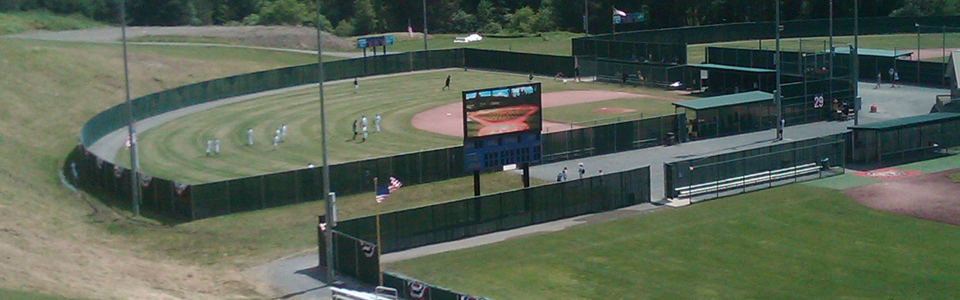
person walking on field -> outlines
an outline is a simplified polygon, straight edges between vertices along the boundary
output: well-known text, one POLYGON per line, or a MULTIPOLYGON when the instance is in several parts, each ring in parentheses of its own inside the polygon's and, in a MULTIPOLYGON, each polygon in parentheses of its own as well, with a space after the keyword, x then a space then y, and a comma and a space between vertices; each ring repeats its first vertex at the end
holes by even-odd
POLYGON ((280 142, 280 137, 278 134, 275 134, 274 138, 273 136, 273 150, 277 150, 278 146, 280 142))
POLYGON ((368 127, 365 125, 363 125, 362 128, 362 143, 365 142, 368 136, 368 127))
POLYGON ((894 72, 893 79, 893 87, 899 87, 898 83, 899 79, 899 75, 898 71, 895 70, 894 72))
POLYGON ((248 147, 249 146, 253 146, 254 144, 254 132, 252 128, 249 128, 247 132, 248 147))
POLYGON ((375 129, 378 134, 381 131, 380 126, 381 120, 382 118, 380 114, 376 114, 374 121, 375 129))
POLYGON ((219 155, 220 151, 220 142, 218 138, 214 140, 214 153, 215 155, 219 155))
POLYGON ((450 88, 451 79, 451 75, 448 75, 445 81, 445 84, 442 90, 449 90, 450 88))
POLYGON ((359 89, 358 80, 356 77, 353 82, 355 89, 355 94, 358 93, 359 89))
POLYGON ((576 64, 574 72, 576 81, 578 82, 582 81, 581 80, 580 66, 576 64))
POLYGON ((282 124, 280 128, 280 131, 281 141, 284 142, 286 141, 287 133, 287 126, 284 124, 282 124))
POLYGON ((213 144, 212 140, 207 140, 206 143, 206 156, 211 156, 212 154, 213 148, 213 144))
POLYGON ((351 140, 356 140, 356 138, 358 134, 358 120, 355 119, 352 126, 353 132, 353 136, 351 140))
POLYGON ((578 171, 579 179, 583 179, 583 178, 585 174, 585 169, 583 163, 579 163, 579 167, 578 171))
POLYGON ((877 83, 874 89, 878 89, 881 88, 882 75, 883 74, 878 72, 877 77, 877 83))

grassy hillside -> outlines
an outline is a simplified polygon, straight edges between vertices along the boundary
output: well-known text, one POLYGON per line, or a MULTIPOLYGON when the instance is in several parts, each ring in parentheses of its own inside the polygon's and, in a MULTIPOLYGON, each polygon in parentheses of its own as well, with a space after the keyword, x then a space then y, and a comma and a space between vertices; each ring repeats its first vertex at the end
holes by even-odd
POLYGON ((63 16, 44 10, 39 11, 19 12, 4 12, 0 13, 0 35, 11 34, 37 30, 44 30, 55 31, 101 27, 105 25, 82 16, 78 15, 63 16))
MULTIPOLYGON (((79 126, 96 113, 123 101, 123 72, 120 46, 43 42, 0 38, 0 116, 0 254, 0 271, 3 288, 38 290, 70 297, 144 299, 190 298, 195 299, 221 299, 226 296, 250 293, 250 286, 241 282, 236 272, 214 272, 177 261, 153 251, 142 251, 124 236, 111 234, 107 229, 113 224, 132 221, 118 220, 112 211, 91 200, 73 195, 57 180, 57 171, 62 158, 76 145, 79 126)), ((315 61, 314 56, 231 49, 148 47, 131 47, 131 84, 134 95, 140 95, 188 83, 242 73, 315 61)))
POLYGON ((792 185, 708 202, 681 209, 665 211, 485 246, 390 264, 388 268, 428 282, 458 291, 504 300, 521 299, 908 299, 956 299, 960 294, 952 285, 960 279, 960 244, 942 242, 960 239, 960 233, 955 226, 876 211, 851 201, 839 191, 803 185, 792 185))

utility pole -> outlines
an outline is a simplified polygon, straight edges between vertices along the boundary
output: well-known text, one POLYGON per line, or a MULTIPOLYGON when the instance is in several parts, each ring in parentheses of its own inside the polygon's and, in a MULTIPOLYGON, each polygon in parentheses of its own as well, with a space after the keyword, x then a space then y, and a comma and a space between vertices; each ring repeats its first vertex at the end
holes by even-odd
POLYGON ((125 5, 126 1, 122 1, 120 9, 122 26, 121 26, 123 45, 123 53, 124 67, 125 83, 126 105, 128 109, 128 137, 132 172, 131 177, 131 209, 134 217, 140 216, 139 202, 140 204, 140 182, 138 156, 135 125, 136 121, 132 104, 130 93, 129 73, 128 62, 128 52, 126 34, 126 28, 125 5))
POLYGON ((834 44, 833 39, 834 33, 833 0, 829 0, 829 52, 829 83, 829 87, 830 99, 825 100, 829 101, 834 98, 834 90, 833 86, 834 72, 834 44))
POLYGON ((780 44, 780 32, 781 28, 780 19, 780 0, 776 0, 775 10, 776 18, 775 16, 776 30, 775 36, 776 42, 775 60, 776 72, 776 88, 774 96, 774 100, 777 108, 777 118, 776 122, 777 134, 777 140, 782 140, 783 128, 783 117, 781 103, 781 66, 782 62, 780 44))
POLYGON ((324 233, 326 253, 327 279, 328 283, 332 285, 336 280, 335 267, 334 269, 333 232, 335 224, 334 216, 336 207, 331 195, 329 167, 327 151, 328 149, 326 131, 324 91, 323 86, 324 78, 322 52, 322 41, 321 0, 317 0, 317 35, 318 47, 317 51, 318 59, 318 79, 321 123, 322 167, 323 195, 325 198, 326 219, 327 227, 324 233))
POLYGON ((589 35, 588 19, 589 15, 588 4, 588 0, 584 0, 584 11, 583 24, 586 36, 587 35, 589 35))
POLYGON ((853 85, 854 107, 854 124, 855 126, 859 124, 859 114, 861 103, 859 95, 859 86, 858 82, 859 78, 859 59, 858 54, 859 50, 858 37, 859 7, 859 0, 854 0, 855 4, 854 13, 854 50, 851 52, 853 64, 853 68, 851 71, 851 80, 853 85))
POLYGON ((427 24, 426 0, 422 0, 423 6, 423 25, 424 29, 423 33, 424 45, 424 51, 428 51, 428 44, 427 37, 428 33, 427 24))

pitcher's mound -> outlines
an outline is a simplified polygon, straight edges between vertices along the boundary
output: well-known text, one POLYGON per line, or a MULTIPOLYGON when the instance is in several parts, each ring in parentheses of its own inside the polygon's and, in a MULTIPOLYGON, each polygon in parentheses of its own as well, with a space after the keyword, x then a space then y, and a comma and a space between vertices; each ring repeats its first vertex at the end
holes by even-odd
POLYGON ((960 171, 959 169, 942 172, 891 179, 871 185, 847 190, 843 192, 860 203, 870 207, 909 216, 957 225, 960 225, 960 184, 954 182, 947 176, 960 171))

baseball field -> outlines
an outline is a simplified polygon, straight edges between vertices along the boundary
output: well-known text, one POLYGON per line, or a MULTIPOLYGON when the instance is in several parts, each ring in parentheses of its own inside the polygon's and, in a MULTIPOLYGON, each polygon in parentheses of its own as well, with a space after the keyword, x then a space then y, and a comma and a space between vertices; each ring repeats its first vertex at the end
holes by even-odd
MULTIPOLYGON (((434 284, 497 299, 791 298, 906 299, 956 299, 960 267, 957 226, 884 212, 864 205, 851 190, 897 182, 844 175, 832 179, 791 186, 552 233, 397 263, 388 268, 434 284)), ((119 45, 36 41, 0 38, 0 179, 0 299, 47 299, 34 291, 58 295, 49 299, 258 299, 275 297, 277 293, 247 271, 252 267, 293 255, 315 255, 316 217, 323 203, 309 203, 172 225, 145 218, 133 218, 83 193, 74 193, 63 186, 56 176, 63 158, 76 144, 77 129, 91 116, 123 101, 122 64, 119 45)), ((141 134, 144 153, 168 153, 143 161, 146 172, 200 182, 302 167, 318 161, 316 100, 311 88, 198 113, 141 134), (265 146, 270 132, 286 121, 290 129, 288 140, 275 151, 265 146), (220 157, 205 158, 202 143, 213 136, 225 143, 220 157), (252 149, 242 148, 247 127, 261 135, 252 149)), ((460 70, 444 70, 389 78, 361 79, 358 95, 349 82, 329 84, 326 91, 331 105, 331 149, 339 153, 334 162, 456 144, 459 138, 438 133, 426 133, 405 122, 420 112, 459 101, 459 93, 439 91, 443 77, 453 74, 458 89, 525 82, 525 76, 460 70), (349 141, 351 119, 384 113, 383 133, 373 134, 365 144, 349 141)), ((198 81, 316 61, 309 55, 248 50, 198 47, 133 46, 131 50, 131 82, 134 97, 198 81)), ((601 108, 619 108, 624 117, 666 109, 674 95, 612 85, 564 83, 538 78, 557 93, 597 89, 644 94, 661 100, 633 107, 628 97, 548 108, 544 117, 564 123, 589 125, 592 119, 608 117, 601 108), (579 114, 583 109, 599 115, 579 114)), ((404 188, 384 204, 383 210, 427 204, 424 199, 466 197, 469 178, 404 188)), ((529 46, 503 42, 494 46, 545 52, 568 48, 551 35, 550 40, 528 38, 529 46)), ((913 46, 917 36, 907 34, 889 37, 860 37, 864 47, 884 48, 881 41, 913 46)), ((955 159, 915 167, 928 176, 955 174, 960 166, 955 159)), ((371 194, 340 200, 366 204, 342 211, 344 217, 368 215, 373 210, 371 194)), ((515 188, 520 182, 507 173, 484 178, 491 190, 515 188)), ((937 48, 939 41, 933 36, 923 39, 925 48, 937 48)), ((703 52, 691 45, 691 61, 703 52)))
MULTIPOLYGON (((321 165, 320 105, 317 87, 313 86, 290 92, 273 95, 220 107, 190 115, 145 131, 139 135, 141 166, 146 173, 190 183, 201 183, 302 168, 310 164, 321 165), (206 141, 220 139, 221 151, 219 155, 206 155, 206 141), (285 141, 274 147, 272 141, 276 131, 284 124, 288 127, 285 141), (254 133, 254 145, 248 146, 247 133, 250 128, 254 133)), ((328 158, 331 164, 462 144, 462 126, 461 91, 529 82, 527 75, 456 69, 449 69, 360 79, 357 92, 350 79, 324 85, 328 141, 328 158), (368 121, 368 138, 364 141, 361 126, 359 135, 353 136, 353 123, 365 116, 368 121), (442 90, 446 76, 452 76, 452 90, 442 90), (378 113, 382 116, 381 131, 377 132, 374 119, 378 113)), ((548 123, 546 132, 572 128, 570 124, 619 118, 635 118, 673 113, 672 102, 689 97, 662 90, 560 80, 549 77, 536 77, 543 85, 544 118, 548 123)), ((129 166, 129 152, 126 148, 118 150, 117 161, 129 166)))

